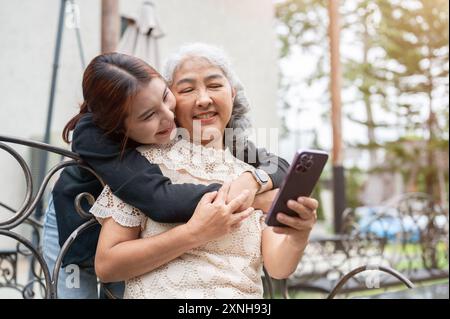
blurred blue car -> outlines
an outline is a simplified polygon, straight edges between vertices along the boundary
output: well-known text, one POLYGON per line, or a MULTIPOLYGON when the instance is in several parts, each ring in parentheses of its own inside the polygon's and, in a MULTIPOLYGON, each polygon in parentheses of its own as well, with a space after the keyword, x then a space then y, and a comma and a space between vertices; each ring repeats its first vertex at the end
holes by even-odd
MULTIPOLYGON (((354 210, 357 218, 357 222, 361 234, 372 235, 381 238, 385 238, 389 241, 416 242, 420 241, 421 233, 424 232, 429 226, 429 217, 426 215, 409 216, 401 215, 395 207, 376 206, 372 207, 359 207, 354 210)), ((446 217, 442 215, 439 215, 434 217, 434 225, 439 228, 443 228, 446 227, 447 221, 446 217)))

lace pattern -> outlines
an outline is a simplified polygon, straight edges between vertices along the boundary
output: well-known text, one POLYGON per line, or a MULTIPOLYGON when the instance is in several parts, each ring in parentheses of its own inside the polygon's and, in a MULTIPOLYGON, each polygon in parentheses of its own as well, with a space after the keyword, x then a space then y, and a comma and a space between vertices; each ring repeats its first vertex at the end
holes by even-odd
MULTIPOLYGON (((239 228, 228 234, 189 251, 168 263, 146 274, 127 281, 124 298, 261 298, 263 290, 261 279, 262 269, 261 236, 262 230, 265 226, 264 217, 261 211, 257 211, 243 222, 239 228)), ((215 182, 222 183, 236 178, 243 172, 253 167, 234 158, 228 150, 216 150, 194 145, 182 139, 162 147, 144 146, 137 148, 151 163, 159 165, 164 175, 170 178, 174 184, 184 183, 207 184, 215 182)), ((158 223, 146 217, 138 210, 122 202, 106 187, 92 209, 97 217, 110 216, 123 226, 136 226, 140 224, 142 228, 141 238, 151 237, 174 228, 179 224, 158 223)))
POLYGON ((151 145, 141 146, 137 150, 152 163, 156 164, 163 165, 169 170, 179 171, 181 168, 192 176, 203 180, 210 181, 214 180, 223 182, 232 180, 247 170, 253 170, 253 167, 239 160, 232 155, 228 148, 224 150, 219 150, 211 148, 207 148, 200 145, 193 144, 183 139, 181 139, 164 146, 163 148, 151 145))
POLYGON ((110 186, 105 186, 102 192, 97 199, 93 206, 91 207, 90 212, 98 219, 101 224, 104 219, 111 217, 119 224, 125 227, 135 227, 139 226, 144 227, 145 223, 146 216, 136 208, 124 202, 114 195, 109 187, 110 186))

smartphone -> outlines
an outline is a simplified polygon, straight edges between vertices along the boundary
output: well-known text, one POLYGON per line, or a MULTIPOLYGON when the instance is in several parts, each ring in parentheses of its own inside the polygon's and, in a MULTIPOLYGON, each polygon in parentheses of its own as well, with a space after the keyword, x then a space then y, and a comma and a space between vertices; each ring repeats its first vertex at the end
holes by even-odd
POLYGON ((279 191, 272 204, 265 221, 268 226, 273 226, 288 227, 276 220, 276 216, 280 211, 291 216, 297 216, 299 215, 287 207, 287 201, 291 199, 296 200, 299 196, 309 197, 318 181, 328 159, 328 155, 326 152, 318 150, 299 150, 296 153, 287 175, 279 191))

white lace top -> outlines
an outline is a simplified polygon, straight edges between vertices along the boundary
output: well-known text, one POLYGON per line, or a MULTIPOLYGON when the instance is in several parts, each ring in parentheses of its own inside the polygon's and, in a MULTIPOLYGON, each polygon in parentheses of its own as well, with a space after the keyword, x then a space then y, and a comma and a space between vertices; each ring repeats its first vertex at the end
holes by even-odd
MULTIPOLYGON (((262 211, 257 211, 243 222, 241 227, 231 233, 188 252, 155 270, 126 282, 124 298, 262 298, 263 289, 261 279, 262 264, 261 243, 261 234, 265 226, 262 211)), ((244 171, 253 167, 235 158, 228 150, 223 151, 192 144, 184 139, 164 146, 144 146, 137 148, 151 163, 158 164, 163 174, 171 179, 173 183, 185 183, 208 184, 216 182, 222 183, 236 178, 244 171)), ((164 232, 178 225, 155 222, 133 207, 125 203, 111 193, 107 185, 90 211, 99 219, 110 217, 123 226, 133 227, 142 226, 141 238, 153 236, 164 232)))

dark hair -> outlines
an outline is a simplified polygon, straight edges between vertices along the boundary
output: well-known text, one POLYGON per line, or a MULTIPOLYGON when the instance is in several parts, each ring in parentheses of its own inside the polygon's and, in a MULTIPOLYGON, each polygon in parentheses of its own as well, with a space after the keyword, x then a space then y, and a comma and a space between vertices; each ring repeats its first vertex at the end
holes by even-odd
POLYGON ((124 54, 116 53, 107 53, 95 57, 90 63, 84 72, 82 86, 84 101, 81 105, 79 113, 75 116, 66 124, 62 134, 64 142, 69 143, 69 133, 73 130, 80 119, 85 113, 92 112, 94 124, 104 130, 106 134, 122 142, 122 150, 127 142, 126 130, 124 124, 125 119, 129 114, 132 101, 140 88, 144 85, 150 82, 152 78, 162 78, 160 74, 152 67, 145 62, 138 58, 124 54))

